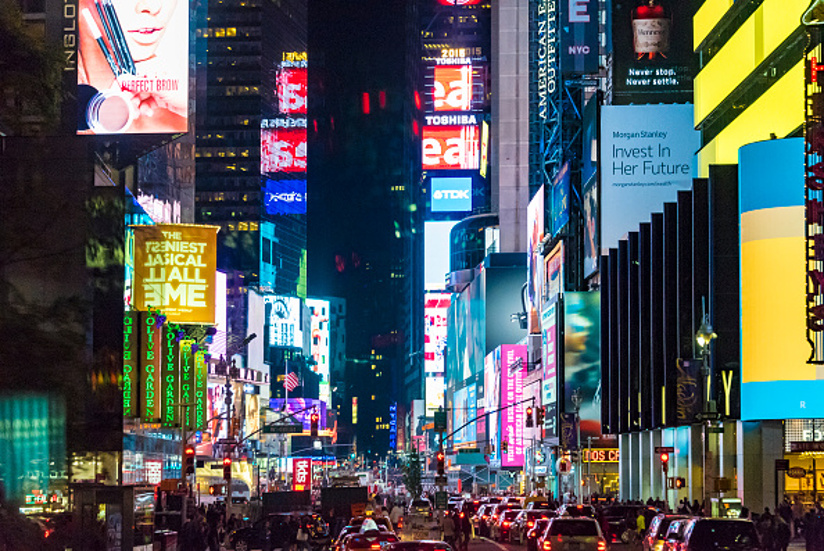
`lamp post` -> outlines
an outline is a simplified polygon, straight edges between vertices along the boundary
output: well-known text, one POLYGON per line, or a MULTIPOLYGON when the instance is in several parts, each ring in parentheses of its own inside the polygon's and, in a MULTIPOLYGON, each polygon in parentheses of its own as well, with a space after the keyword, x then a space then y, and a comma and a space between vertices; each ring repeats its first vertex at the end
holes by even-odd
MULTIPOLYGON (((580 387, 574 389, 571 396, 571 400, 575 409, 576 440, 577 456, 576 466, 577 476, 577 491, 581 494, 581 458, 582 452, 581 448, 580 425, 580 407, 583 402, 583 397, 580 390, 580 387)), ((581 499, 580 503, 583 503, 583 499, 581 499)))
POLYGON ((714 413, 714 403, 711 399, 711 378, 710 349, 712 341, 717 337, 713 330, 710 319, 705 307, 705 298, 702 296, 702 322, 695 335, 696 343, 700 350, 702 359, 701 374, 704 386, 702 394, 702 433, 702 470, 703 474, 702 489, 702 506, 706 506, 707 496, 707 485, 709 481, 707 470, 708 440, 707 435, 707 426, 710 421, 707 418, 709 413, 714 413))

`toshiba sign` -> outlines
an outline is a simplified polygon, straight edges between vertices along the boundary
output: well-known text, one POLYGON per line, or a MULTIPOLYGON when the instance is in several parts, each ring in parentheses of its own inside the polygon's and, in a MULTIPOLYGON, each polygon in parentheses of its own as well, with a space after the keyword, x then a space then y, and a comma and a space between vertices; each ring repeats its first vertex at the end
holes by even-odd
POLYGON ((422 169, 427 170, 457 169, 476 170, 480 167, 479 158, 479 134, 477 126, 425 126, 422 131, 422 169))
POLYGON ((431 178, 431 190, 432 194, 431 203, 431 212, 468 212, 472 210, 472 177, 461 177, 459 178, 431 178))

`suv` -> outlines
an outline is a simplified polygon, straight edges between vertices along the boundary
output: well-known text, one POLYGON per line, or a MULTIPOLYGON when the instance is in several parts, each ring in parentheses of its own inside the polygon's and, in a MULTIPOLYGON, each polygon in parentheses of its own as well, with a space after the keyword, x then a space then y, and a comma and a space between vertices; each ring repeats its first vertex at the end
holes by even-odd
POLYGON ((658 514, 651 521, 648 529, 642 541, 643 551, 663 551, 665 540, 665 536, 671 523, 677 520, 687 520, 689 517, 681 515, 658 514))
POLYGON ((583 517, 558 517, 550 520, 545 532, 538 540, 538 551, 552 551, 557 550, 568 551, 572 550, 581 551, 606 551, 607 544, 603 536, 598 522, 594 519, 583 517))
POLYGON ((652 518, 657 511, 646 506, 634 505, 611 505, 603 509, 600 514, 600 518, 602 529, 607 540, 613 543, 621 541, 627 544, 627 540, 624 535, 627 530, 635 530, 637 525, 637 519, 639 513, 643 513, 645 518, 645 525, 649 526, 652 518))
POLYGON ((667 551, 676 550, 680 551, 680 546, 683 540, 684 535, 689 519, 685 519, 681 520, 675 520, 671 522, 664 536, 663 550, 667 551))
POLYGON ((536 520, 543 518, 547 519, 555 516, 553 511, 547 509, 543 510, 537 509, 526 509, 521 511, 512 523, 510 527, 510 541, 521 544, 525 543, 527 532, 534 527, 536 520))
POLYGON ((429 517, 433 516, 432 515, 432 508, 431 504, 428 499, 420 498, 421 499, 412 500, 409 507, 408 512, 409 515, 421 515, 429 517))
POLYGON ((595 510, 591 505, 581 504, 567 504, 560 507, 557 512, 559 517, 567 516, 570 517, 586 517, 596 519, 597 517, 595 510))
POLYGON ((521 511, 518 509, 510 509, 502 512, 497 521, 491 528, 492 539, 501 542, 509 541, 510 531, 512 523, 521 511))
POLYGON ((722 549, 732 551, 762 551, 754 523, 744 519, 695 518, 688 521, 683 534, 683 539, 678 551, 703 551, 717 549, 722 549))
POLYGON ((495 506, 490 504, 486 504, 479 506, 472 520, 476 533, 480 537, 487 537, 489 533, 486 521, 490 517, 491 511, 495 506))

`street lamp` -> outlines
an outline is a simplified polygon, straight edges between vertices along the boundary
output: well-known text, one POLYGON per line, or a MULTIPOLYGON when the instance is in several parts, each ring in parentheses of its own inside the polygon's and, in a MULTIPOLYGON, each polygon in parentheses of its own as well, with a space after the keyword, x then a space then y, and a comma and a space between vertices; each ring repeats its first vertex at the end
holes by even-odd
MULTIPOLYGON (((581 493, 581 454, 580 419, 580 407, 583 402, 583 397, 579 386, 572 391, 571 400, 575 409, 576 441, 576 447, 578 451, 577 458, 577 468, 576 466, 578 480, 576 485, 578 493, 581 493)), ((583 503, 583 498, 581 498, 580 503, 583 503)))
POLYGON ((701 374, 704 384, 704 388, 702 404, 702 452, 703 473, 702 494, 702 506, 706 507, 707 495, 707 484, 709 480, 707 469, 708 444, 707 435, 708 414, 715 411, 711 397, 711 377, 710 358, 712 341, 718 337, 713 330, 705 305, 705 297, 702 297, 702 322, 695 335, 695 339, 700 351, 702 359, 701 374))

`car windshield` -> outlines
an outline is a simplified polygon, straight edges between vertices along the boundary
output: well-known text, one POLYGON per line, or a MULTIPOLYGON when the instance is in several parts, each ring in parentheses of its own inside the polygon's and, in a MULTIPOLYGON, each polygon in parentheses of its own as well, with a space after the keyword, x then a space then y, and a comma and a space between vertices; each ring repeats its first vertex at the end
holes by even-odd
POLYGON ((413 541, 411 542, 396 542, 391 544, 387 547, 387 551, 451 551, 450 547, 444 542, 436 542, 426 543, 418 541, 413 541))
POLYGON ((550 536, 598 536, 597 527, 595 522, 584 520, 555 520, 550 526, 550 536))
POLYGON ((412 503, 412 507, 415 508, 429 508, 430 506, 429 502, 428 501, 420 500, 414 500, 412 503))
POLYGON ((689 538, 690 547, 709 550, 716 549, 735 549, 736 546, 751 545, 758 541, 753 523, 741 521, 700 521, 695 524, 689 538))
POLYGON ((627 514, 632 513, 637 516, 636 510, 634 508, 623 506, 613 506, 607 508, 603 510, 603 516, 611 518, 623 518, 627 516, 627 514))
POLYGON ((532 520, 544 517, 549 515, 549 510, 529 510, 526 515, 529 520, 532 520))
POLYGON ((564 510, 566 515, 574 517, 593 516, 593 510, 588 506, 577 506, 575 507, 568 507, 564 510))
MULTIPOLYGON (((660 524, 657 528, 658 539, 664 539, 664 538, 669 528, 673 521, 680 520, 682 519, 664 517, 660 519, 660 524)), ((655 526, 651 526, 652 529, 655 526)))
POLYGON ((520 511, 515 510, 511 510, 504 513, 502 518, 506 520, 513 520, 517 517, 520 512, 520 511))

